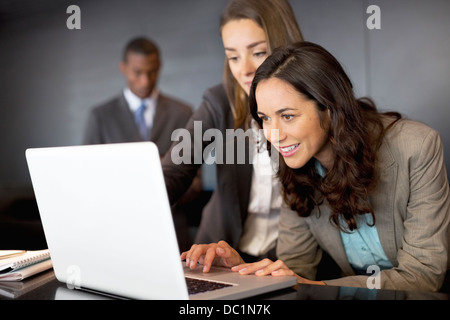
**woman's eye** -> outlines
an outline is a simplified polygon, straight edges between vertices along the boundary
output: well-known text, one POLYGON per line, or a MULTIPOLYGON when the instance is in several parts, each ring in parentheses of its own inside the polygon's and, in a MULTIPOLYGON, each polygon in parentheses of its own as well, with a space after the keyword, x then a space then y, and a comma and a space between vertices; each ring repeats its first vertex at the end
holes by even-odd
POLYGON ((265 122, 269 120, 269 117, 265 116, 260 116, 259 119, 263 122, 265 122))
POLYGON ((291 120, 295 117, 292 115, 283 115, 282 117, 286 120, 291 120))
POLYGON ((228 61, 233 61, 234 62, 238 60, 238 57, 234 56, 230 57, 228 57, 228 61))
POLYGON ((266 56, 267 52, 265 51, 260 51, 262 52, 257 52, 253 54, 257 57, 262 57, 266 56))

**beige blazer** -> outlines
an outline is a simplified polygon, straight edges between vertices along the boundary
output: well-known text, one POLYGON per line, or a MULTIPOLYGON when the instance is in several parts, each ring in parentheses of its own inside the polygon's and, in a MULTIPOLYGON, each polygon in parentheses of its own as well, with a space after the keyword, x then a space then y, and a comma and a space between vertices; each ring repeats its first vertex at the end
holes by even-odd
MULTIPOLYGON (((438 291, 442 285, 446 271, 449 267, 449 232, 450 210, 449 185, 444 162, 443 146, 438 132, 421 123, 408 120, 401 120, 387 134, 379 152, 378 170, 380 177, 377 187, 369 197, 375 213, 376 226, 383 249, 394 267, 379 273, 380 289, 415 290, 438 291)), ((293 211, 283 207, 280 216, 280 225, 277 252, 279 258, 298 274, 313 280, 316 274, 316 268, 322 256, 322 250, 328 252, 342 270, 342 278, 325 281, 327 285, 366 287, 368 278, 375 279, 370 271, 367 275, 355 275, 347 259, 338 229, 329 222, 330 209, 326 202, 320 206, 315 208, 309 217, 301 218, 293 211)))

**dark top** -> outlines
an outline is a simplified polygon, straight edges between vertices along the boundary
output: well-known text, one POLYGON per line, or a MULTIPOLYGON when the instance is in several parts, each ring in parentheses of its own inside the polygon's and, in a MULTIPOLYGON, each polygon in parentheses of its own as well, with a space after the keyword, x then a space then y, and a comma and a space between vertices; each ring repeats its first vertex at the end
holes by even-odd
MULTIPOLYGON (((217 163, 217 185, 208 204, 204 208, 200 225, 194 243, 207 243, 225 240, 233 247, 237 246, 243 230, 243 225, 247 215, 252 174, 253 168, 249 161, 249 140, 243 136, 244 130, 238 130, 236 134, 235 130, 229 130, 227 135, 227 129, 234 129, 234 119, 223 85, 217 85, 205 91, 201 105, 194 113, 186 127, 190 134, 191 142, 191 163, 173 164, 170 150, 163 160, 163 169, 169 196, 171 203, 175 203, 183 193, 187 189, 201 164, 194 161, 194 149, 201 150, 202 155, 206 147, 211 146, 213 142, 208 139, 203 139, 204 132, 211 128, 213 133, 220 133, 223 138, 223 163, 217 163), (236 163, 237 154, 245 148, 245 161, 241 164, 236 163), (227 161, 227 156, 231 150, 235 151, 232 161, 227 161), (203 136, 194 138, 194 128, 203 136), (240 138, 235 139, 229 135, 235 135, 240 138), (198 143, 196 148, 194 142, 198 143), (243 146, 241 141, 245 141, 243 146)), ((179 143, 187 143, 181 139, 171 147, 175 149, 179 143)), ((216 150, 216 156, 220 157, 220 150, 216 150)))

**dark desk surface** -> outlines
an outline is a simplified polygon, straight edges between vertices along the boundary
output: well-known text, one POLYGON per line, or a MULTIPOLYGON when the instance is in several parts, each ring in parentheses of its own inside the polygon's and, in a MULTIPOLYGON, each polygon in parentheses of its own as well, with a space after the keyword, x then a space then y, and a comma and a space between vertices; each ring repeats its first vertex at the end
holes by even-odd
MULTIPOLYGON (((360 288, 339 287, 333 286, 303 285, 299 285, 295 288, 290 288, 255 297, 249 300, 445 300, 450 301, 450 294, 441 293, 408 291, 379 290, 360 288)), ((67 288, 66 284, 59 282, 54 275, 53 270, 50 270, 20 282, 0 282, 0 300, 111 300, 117 298, 82 290, 74 290, 67 288)))

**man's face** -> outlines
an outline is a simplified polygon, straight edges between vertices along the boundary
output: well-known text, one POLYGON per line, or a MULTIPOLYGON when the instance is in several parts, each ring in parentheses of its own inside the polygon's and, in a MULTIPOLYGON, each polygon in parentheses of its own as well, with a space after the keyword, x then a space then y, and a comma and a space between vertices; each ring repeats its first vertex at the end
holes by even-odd
POLYGON ((130 52, 126 55, 126 60, 120 63, 120 69, 127 80, 128 85, 130 89, 134 94, 142 99, 144 99, 150 96, 157 82, 160 66, 159 58, 157 54, 145 55, 140 53, 130 52))

